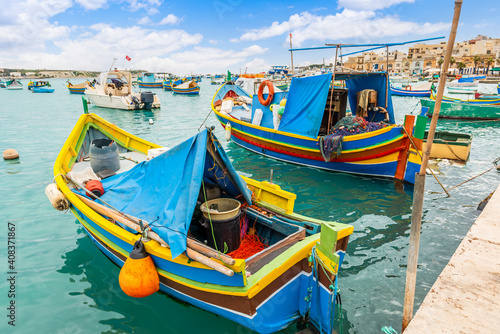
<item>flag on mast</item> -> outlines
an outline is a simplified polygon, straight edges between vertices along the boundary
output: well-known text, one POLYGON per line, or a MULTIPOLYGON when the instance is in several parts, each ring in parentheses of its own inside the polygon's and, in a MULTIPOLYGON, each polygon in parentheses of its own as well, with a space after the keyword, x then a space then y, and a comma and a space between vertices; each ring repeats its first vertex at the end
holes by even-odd
POLYGON ((127 59, 125 60, 131 61, 131 59, 127 54, 125 58, 127 59))

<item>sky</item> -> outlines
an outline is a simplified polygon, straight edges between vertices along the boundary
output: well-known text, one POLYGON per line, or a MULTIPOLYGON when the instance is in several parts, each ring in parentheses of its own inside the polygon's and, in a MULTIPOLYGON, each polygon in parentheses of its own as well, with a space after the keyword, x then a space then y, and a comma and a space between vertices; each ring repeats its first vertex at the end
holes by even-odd
MULTIPOLYGON (((107 71, 116 57, 115 67, 122 69, 139 69, 155 72, 167 72, 179 75, 234 72, 232 73, 254 73, 268 70, 271 65, 290 65, 289 34, 292 34, 293 47, 307 47, 322 46, 326 43, 390 43, 445 36, 441 41, 448 41, 454 5, 454 0, 364 0, 312 1, 210 0, 204 1, 126 0, 0 0, 0 68, 107 71)), ((499 39, 500 0, 464 0, 456 42, 471 39, 480 34, 499 39)), ((333 61, 334 50, 294 52, 294 65, 307 65, 333 61)), ((407 46, 394 48, 406 52, 407 46)))

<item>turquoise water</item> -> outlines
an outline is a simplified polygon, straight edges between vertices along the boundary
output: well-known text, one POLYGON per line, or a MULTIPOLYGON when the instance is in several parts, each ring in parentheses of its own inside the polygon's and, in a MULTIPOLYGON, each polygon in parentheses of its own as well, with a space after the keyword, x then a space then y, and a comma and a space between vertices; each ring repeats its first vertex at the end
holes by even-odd
MULTIPOLYGON (((27 90, 27 79, 23 91, 0 90, 0 151, 14 147, 22 156, 18 162, 0 161, 0 274, 0 333, 188 333, 195 332, 218 333, 249 333, 247 329, 218 316, 159 294, 140 299, 130 298, 121 291, 118 284, 119 269, 94 246, 72 214, 54 211, 43 191, 53 178, 53 164, 61 147, 82 112, 81 96, 69 94, 62 79, 52 79, 55 94, 33 94, 27 90), (16 297, 16 327, 8 326, 7 310, 9 299, 7 244, 8 221, 16 227, 16 297)), ((340 278, 344 322, 343 333, 379 333, 382 326, 392 326, 399 331, 401 322, 413 187, 398 188, 390 181, 325 172, 275 161, 249 152, 225 141, 223 132, 211 114, 205 124, 215 126, 217 135, 227 149, 236 169, 259 180, 268 179, 272 168, 274 182, 298 195, 294 211, 305 215, 352 224, 355 228, 348 247, 348 253, 340 278)), ((416 309, 448 261, 478 215, 477 204, 499 186, 500 173, 492 171, 450 192, 453 196, 447 199, 431 175, 427 177, 416 295, 416 309)), ((201 96, 179 96, 156 90, 163 104, 160 111, 120 111, 90 107, 92 111, 130 132, 148 140, 171 147, 194 135, 210 111, 210 101, 217 87, 205 80, 201 85, 201 96)), ((440 128, 473 134, 471 158, 465 166, 442 164, 438 168, 440 181, 449 188, 489 168, 499 155, 500 123, 440 122, 440 128)), ((401 123, 405 112, 417 112, 418 99, 395 96, 396 120, 401 123)), ((290 326, 284 333, 296 333, 296 326, 290 326)))

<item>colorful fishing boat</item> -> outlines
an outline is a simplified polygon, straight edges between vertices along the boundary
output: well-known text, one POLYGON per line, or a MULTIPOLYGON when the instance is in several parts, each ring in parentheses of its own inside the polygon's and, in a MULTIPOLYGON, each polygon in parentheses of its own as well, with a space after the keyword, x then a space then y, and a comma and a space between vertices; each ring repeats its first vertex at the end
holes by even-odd
POLYGON ((196 81, 192 80, 176 85, 174 82, 171 86, 172 91, 177 94, 192 95, 199 94, 200 90, 200 88, 196 82, 196 81))
POLYGON ((258 93, 252 97, 237 85, 224 84, 215 94, 212 101, 212 108, 219 122, 228 132, 235 143, 249 150, 272 158, 302 165, 333 171, 397 179, 412 183, 421 163, 419 154, 425 129, 425 117, 419 117, 414 133, 415 116, 407 116, 403 127, 395 124, 391 97, 388 93, 387 77, 385 73, 365 73, 361 74, 337 73, 334 80, 345 80, 347 89, 330 89, 332 75, 328 74, 302 78, 293 78, 288 92, 275 93, 273 85, 268 81, 262 82, 258 93), (351 107, 352 116, 347 115, 347 99, 351 107), (270 94, 265 94, 264 87, 270 89, 270 94), (412 146, 412 140, 417 147, 412 146))
POLYGON ((447 87, 447 93, 450 94, 474 94, 476 93, 478 89, 476 88, 472 88, 454 87, 447 87))
POLYGON ((163 85, 163 89, 166 91, 172 91, 172 85, 179 85, 183 83, 182 79, 171 79, 169 80, 164 82, 163 85))
POLYGON ((36 87, 50 87, 50 83, 47 81, 42 81, 40 80, 36 81, 32 81, 30 80, 28 84, 28 88, 29 90, 33 90, 36 87))
POLYGON ((21 90, 23 89, 23 85, 22 84, 19 80, 15 79, 12 79, 6 82, 6 89, 11 90, 21 90))
POLYGON ((78 84, 72 84, 68 79, 67 83, 67 87, 70 93, 73 94, 84 94, 86 89, 90 87, 94 87, 92 86, 94 85, 87 80, 85 82, 78 84))
POLYGON ((391 85, 390 87, 391 95, 401 96, 420 97, 426 97, 430 96, 431 92, 431 90, 413 90, 411 86, 407 85, 404 89, 394 87, 391 85))
MULTIPOLYGON (((130 266, 129 255, 140 238, 152 261, 160 282, 148 294, 158 289, 175 298, 236 322, 252 330, 262 333, 272 333, 285 328, 296 320, 306 319, 326 333, 332 333, 339 281, 337 274, 343 260, 352 226, 318 220, 296 214, 293 210, 295 195, 282 190, 278 185, 240 177, 235 171, 222 147, 212 132, 205 130, 170 150, 132 135, 94 114, 84 114, 80 118, 57 157, 54 167, 55 184, 48 185, 46 191, 54 207, 60 210, 70 209, 98 249, 118 266, 130 266), (240 212, 230 220, 235 229, 224 230, 224 237, 214 241, 214 246, 230 239, 229 234, 243 241, 232 257, 200 242, 217 238, 202 225, 208 223, 218 230, 216 215, 228 212, 219 205, 219 213, 212 204, 225 202, 238 202, 240 212), (92 152, 97 140, 106 149, 115 145, 116 156, 108 164, 113 165, 118 162, 116 174, 97 181, 92 166, 92 152), (94 188, 97 183, 103 187, 101 196, 86 196, 83 187, 94 188), (254 240, 252 249, 246 246, 245 240, 254 240), (167 151, 158 156, 158 150, 167 151)), ((112 283, 126 289, 122 281, 123 267, 119 277, 112 283)), ((141 271, 136 271, 137 279, 141 279, 141 271)))
POLYGON ((139 88, 149 88, 147 89, 156 88, 162 88, 163 86, 163 80, 158 82, 155 78, 155 74, 153 73, 144 72, 137 80, 136 82, 139 88))
MULTIPOLYGON (((456 160, 465 162, 469 159, 472 137, 472 135, 465 133, 461 133, 445 131, 437 131, 435 134, 430 154, 430 158, 456 160)), ((424 139, 424 143, 427 143, 428 132, 426 130, 424 139)))
POLYGON ((55 90, 52 88, 45 87, 41 86, 43 87, 33 87, 32 90, 33 93, 53 93, 55 90))
MULTIPOLYGON (((461 119, 468 120, 500 120, 500 99, 485 100, 477 99, 467 100, 455 99, 443 96, 443 97, 440 109, 439 118, 461 119)), ((433 93, 429 99, 422 99, 420 100, 422 108, 428 108, 427 115, 428 117, 432 117, 435 103, 435 97, 433 93)))

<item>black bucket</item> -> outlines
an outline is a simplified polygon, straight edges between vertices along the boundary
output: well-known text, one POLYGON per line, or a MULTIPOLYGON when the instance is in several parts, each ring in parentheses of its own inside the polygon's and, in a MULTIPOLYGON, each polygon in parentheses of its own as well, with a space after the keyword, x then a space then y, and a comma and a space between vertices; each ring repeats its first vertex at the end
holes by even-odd
POLYGON ((120 160, 118 148, 117 144, 113 140, 107 139, 96 139, 91 142, 90 149, 90 164, 95 174, 106 169, 109 169, 115 172, 120 169, 120 160))
POLYGON ((209 219, 203 216, 204 226, 208 226, 206 230, 207 232, 207 242, 210 247, 217 249, 221 252, 225 251, 224 242, 227 246, 227 253, 231 252, 239 248, 241 243, 240 234, 240 220, 241 212, 235 216, 229 219, 223 220, 212 220, 213 232, 213 236, 209 219), (217 244, 217 248, 215 246, 214 237, 217 244))

